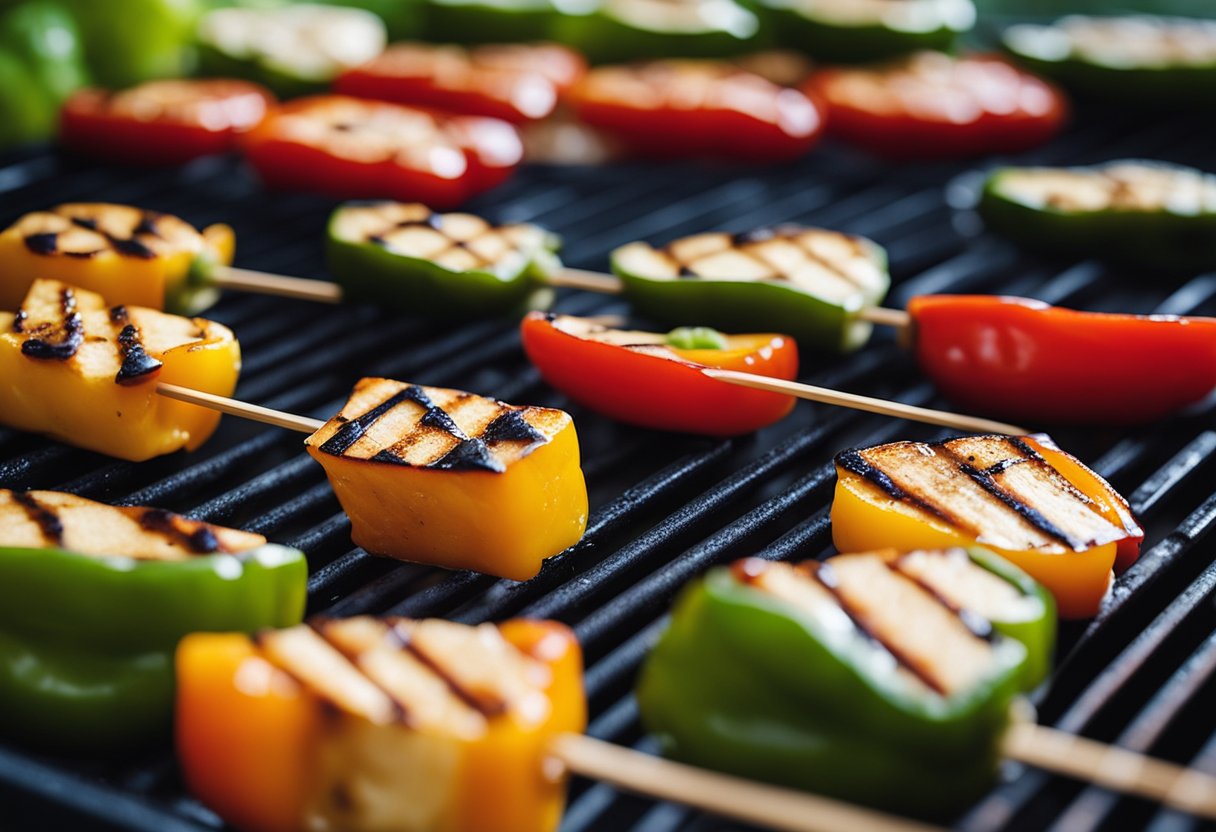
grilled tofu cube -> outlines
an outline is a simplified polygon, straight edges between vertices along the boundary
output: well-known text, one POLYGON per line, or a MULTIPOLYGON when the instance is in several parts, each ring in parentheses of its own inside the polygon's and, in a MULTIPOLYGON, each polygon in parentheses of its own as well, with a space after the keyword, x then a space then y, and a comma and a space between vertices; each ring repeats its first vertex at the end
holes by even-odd
POLYGON ((351 521, 353 542, 372 553, 456 569, 470 569, 520 581, 536 575, 543 560, 578 542, 585 528, 588 506, 574 425, 568 414, 558 410, 515 406, 456 390, 420 386, 386 379, 362 379, 341 412, 305 441, 309 453, 324 467, 336 494, 351 521))
POLYGON ((51 279, 35 281, 19 312, 0 312, 0 423, 21 430, 42 433, 69 444, 137 462, 180 449, 195 450, 216 430, 220 416, 218 412, 158 396, 157 382, 177 384, 228 397, 235 390, 241 362, 239 346, 232 332, 222 325, 199 318, 184 318, 141 307, 109 306, 101 296, 51 279))
POLYGON ((1105 481, 1042 437, 977 436, 936 443, 899 442, 840 453, 836 459, 838 480, 832 512, 833 540, 841 551, 865 551, 886 548, 908 549, 979 545, 1006 558, 1053 592, 1062 617, 1076 618, 1094 616, 1112 581, 1112 565, 1133 561, 1143 535, 1123 499, 1105 481))
POLYGON ((545 832, 556 828, 561 813, 564 776, 545 767, 548 745, 557 734, 584 729, 585 715, 578 647, 568 629, 552 622, 518 621, 475 627, 435 620, 353 618, 261 633, 252 641, 240 636, 200 636, 186 641, 179 652, 178 741, 187 781, 195 793, 238 827, 258 829, 339 829, 357 832, 545 832), (259 714, 273 702, 278 717, 268 723, 259 714), (268 778, 283 786, 269 794, 259 786, 268 778), (255 678, 264 680, 259 686, 241 684, 255 678))

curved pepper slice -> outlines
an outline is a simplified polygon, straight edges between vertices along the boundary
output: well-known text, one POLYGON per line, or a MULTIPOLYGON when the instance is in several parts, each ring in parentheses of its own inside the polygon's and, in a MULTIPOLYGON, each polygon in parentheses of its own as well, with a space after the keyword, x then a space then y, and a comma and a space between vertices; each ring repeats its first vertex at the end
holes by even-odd
POLYGON ((257 85, 244 81, 220 79, 178 79, 148 82, 116 93, 90 87, 76 92, 63 105, 60 122, 60 141, 73 151, 109 160, 138 165, 179 164, 199 157, 227 152, 236 148, 237 135, 248 130, 261 121, 273 100, 269 92, 257 85))
POLYGON ((235 242, 230 226, 216 224, 199 231, 176 216, 110 203, 70 203, 24 215, 0 234, 0 309, 16 309, 36 279, 53 279, 102 295, 112 303, 161 309, 180 314, 192 314, 214 303, 219 292, 206 281, 207 270, 214 264, 228 265, 233 257, 235 242))
POLYGON ((245 155, 264 182, 274 188, 318 191, 342 198, 381 197, 423 202, 435 209, 452 207, 506 179, 522 159, 522 142, 516 129, 502 120, 468 116, 446 116, 411 107, 344 96, 318 96, 294 100, 277 108, 244 138, 245 155))
POLYGON ((1216 22, 1202 19, 1159 17, 1144 15, 1091 17, 1071 14, 1048 25, 1022 24, 1009 27, 1001 36, 1005 46, 1021 63, 1080 94, 1116 101, 1123 107, 1129 102, 1150 107, 1189 105, 1216 100, 1216 22))
POLYGON ((876 154, 896 158, 937 158, 1021 151, 1044 143, 1062 128, 1067 113, 1064 98, 1052 85, 1020 70, 999 57, 978 55, 957 58, 934 52, 921 52, 874 67, 825 69, 812 76, 805 89, 826 103, 830 133, 876 154))
POLYGON ((322 465, 351 524, 353 541, 371 553, 455 569, 471 569, 515 580, 532 578, 545 560, 578 542, 585 529, 588 505, 574 424, 567 413, 547 408, 515 406, 463 392, 371 378, 360 380, 343 410, 305 441, 308 453, 322 465))
POLYGON ((0 713, 0 732, 45 747, 81 752, 134 747, 168 730, 173 696, 172 650, 184 634, 207 630, 251 630, 297 623, 303 615, 307 566, 302 552, 266 543, 262 536, 215 526, 158 509, 108 506, 64 493, 0 491, 0 693, 6 705, 0 713))
POLYGON ((638 153, 663 157, 704 155, 772 162, 802 157, 818 140, 824 120, 814 102, 798 91, 782 87, 731 64, 706 61, 665 61, 639 65, 597 67, 570 90, 569 99, 574 112, 583 122, 608 131, 638 153))
POLYGON ((760 22, 751 9, 731 0, 694 0, 690 2, 672 3, 665 0, 605 0, 588 6, 584 12, 561 15, 555 26, 554 38, 575 48, 594 63, 617 63, 658 57, 671 58, 714 58, 729 57, 754 48, 760 36, 760 22))
POLYGON ((702 366, 735 370, 790 380, 797 376, 798 357, 796 344, 786 336, 773 334, 721 335, 711 330, 718 343, 682 347, 668 335, 607 328, 585 318, 532 312, 520 324, 524 350, 548 383, 583 405, 620 421, 645 427, 718 436, 731 436, 752 432, 782 419, 796 404, 792 397, 740 388, 707 377, 700 372, 702 366))
POLYGON ((999 635, 979 614, 966 613, 877 555, 860 554, 795 566, 752 559, 714 570, 684 590, 675 607, 670 624, 644 665, 636 694, 644 725, 659 737, 667 754, 692 763, 747 777, 872 804, 891 810, 941 816, 959 810, 989 787, 995 778, 1000 736, 1008 721, 1011 701, 1024 682, 1027 650, 1019 641, 999 635))
POLYGON ((551 38, 560 13, 553 0, 424 0, 425 38, 432 42, 473 44, 496 43, 523 43, 543 41, 551 38))
POLYGON ((368 62, 346 71, 335 81, 335 90, 343 94, 520 122, 544 118, 552 113, 558 102, 558 97, 585 73, 585 62, 577 53, 556 44, 525 44, 491 45, 470 49, 447 45, 442 46, 419 43, 401 43, 393 45, 368 62))
POLYGON ((1157 162, 1126 160, 1090 167, 1064 168, 1000 168, 991 173, 984 184, 978 208, 988 227, 1024 245, 1044 251, 1101 258, 1120 266, 1172 269, 1204 269, 1216 266, 1216 176, 1190 168, 1157 162))
POLYGON ((1102 478, 1043 437, 976 436, 936 443, 900 442, 843 452, 836 457, 837 483, 832 512, 833 541, 842 551, 861 551, 891 547, 901 549, 980 545, 1007 559, 1052 591, 1062 618, 1083 618, 1095 616, 1112 580, 1111 568, 1126 569, 1138 556, 1143 534, 1124 499, 1102 478))
POLYGON ((140 307, 108 306, 101 296, 51 280, 36 280, 18 313, 0 312, 0 423, 18 429, 44 434, 72 445, 137 462, 181 449, 195 450, 217 429, 220 413, 160 396, 156 390, 159 381, 229 397, 235 389, 241 363, 239 344, 227 327, 199 318, 183 318, 140 307))
POLYGON ((788 48, 805 51, 819 61, 830 63, 851 63, 873 61, 919 50, 948 50, 959 36, 971 30, 977 17, 973 0, 799 0, 761 0, 761 10, 777 41, 788 48))
POLYGON ((437 214, 423 205, 387 202, 343 205, 332 214, 327 230, 326 257, 329 270, 342 285, 345 298, 390 306, 409 313, 452 318, 482 317, 548 304, 553 292, 544 285, 546 276, 559 267, 556 236, 530 223, 495 226, 472 214, 437 214))
POLYGON ((308 828, 339 828, 356 832, 389 828, 403 832, 544 832, 557 828, 563 804, 564 776, 544 765, 548 746, 556 735, 584 730, 586 720, 579 648, 570 630, 554 622, 517 620, 475 627, 434 620, 352 618, 260 634, 253 639, 237 634, 199 634, 185 639, 178 651, 177 749, 189 789, 227 821, 246 832, 280 832, 308 828))
POLYGON ((1149 423, 1204 399, 1216 386, 1216 318, 1090 313, 1052 307, 1038 301, 1004 297, 935 295, 911 298, 907 307, 914 323, 915 348, 919 365, 950 399, 972 410, 989 411, 1010 418, 1062 423, 1115 424, 1149 423))
POLYGON ((848 351, 864 345, 873 327, 856 316, 862 308, 881 303, 890 285, 885 251, 869 239, 826 230, 788 225, 737 234, 718 232, 694 235, 671 242, 659 249, 638 241, 616 249, 611 256, 612 269, 623 281, 625 296, 642 315, 672 325, 707 325, 730 331, 774 329, 791 334, 803 347, 848 351))

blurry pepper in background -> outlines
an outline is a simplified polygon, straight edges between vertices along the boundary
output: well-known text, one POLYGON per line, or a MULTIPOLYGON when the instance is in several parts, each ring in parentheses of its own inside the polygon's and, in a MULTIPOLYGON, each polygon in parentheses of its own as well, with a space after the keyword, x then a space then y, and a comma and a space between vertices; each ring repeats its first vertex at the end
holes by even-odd
POLYGON ((95 82, 105 88, 122 89, 148 80, 181 76, 189 69, 193 59, 194 30, 203 6, 196 0, 61 0, 72 12, 82 32, 86 57, 95 82))
POLYGON ((424 34, 429 41, 469 44, 492 43, 527 43, 550 39, 560 12, 552 0, 423 0, 424 34))
POLYGON ((745 6, 730 0, 691 0, 673 3, 668 0, 602 0, 583 4, 584 8, 572 8, 555 23, 553 38, 578 50, 592 63, 617 63, 643 59, 666 58, 716 58, 733 56, 759 46, 760 25, 755 14, 745 6))
POLYGON ((55 132, 60 104, 70 93, 89 82, 80 32, 74 18, 61 3, 33 0, 0 12, 0 148, 14 144, 46 139, 55 132))

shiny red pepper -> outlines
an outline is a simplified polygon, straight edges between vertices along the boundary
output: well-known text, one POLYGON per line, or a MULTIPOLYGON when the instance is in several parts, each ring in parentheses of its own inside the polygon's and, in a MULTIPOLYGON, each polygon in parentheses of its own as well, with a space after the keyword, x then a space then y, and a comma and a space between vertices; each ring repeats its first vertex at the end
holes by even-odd
POLYGON ((713 335, 721 339, 719 348, 674 347, 659 334, 608 329, 581 318, 533 312, 523 319, 521 333, 525 352, 548 383, 588 408, 617 420, 645 427, 713 436, 732 436, 752 432, 780 420, 792 410, 795 400, 789 396, 740 387, 710 378, 700 371, 707 366, 791 380, 797 376, 798 354, 794 339, 778 334, 713 335))
POLYGON ((1094 313, 1055 308, 1038 301, 1007 297, 938 295, 914 297, 907 306, 913 321, 915 348, 919 364, 949 398, 967 409, 990 412, 1005 417, 1052 423, 1129 424, 1150 422, 1205 398, 1216 386, 1216 318, 1094 313))

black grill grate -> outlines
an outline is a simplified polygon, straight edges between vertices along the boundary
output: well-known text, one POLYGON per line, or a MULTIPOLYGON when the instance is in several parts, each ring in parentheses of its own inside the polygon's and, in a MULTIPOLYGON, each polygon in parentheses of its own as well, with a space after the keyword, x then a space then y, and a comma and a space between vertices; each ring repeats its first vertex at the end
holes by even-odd
MULTIPOLYGON (((751 554, 780 558, 820 556, 830 550, 831 456, 841 448, 899 438, 928 439, 944 435, 929 428, 802 404, 789 419, 751 438, 713 442, 625 428, 573 406, 547 388, 524 360, 512 322, 485 322, 448 329, 363 308, 333 308, 230 293, 209 315, 235 328, 247 359, 238 397, 323 418, 335 411, 358 376, 375 374, 469 389, 509 400, 567 407, 578 422, 594 513, 585 540, 526 585, 384 561, 350 548, 349 527, 318 468, 302 453, 298 436, 229 419, 203 451, 132 465, 0 429, 0 487, 58 488, 113 502, 153 504, 252 529, 307 551, 311 568, 309 612, 437 615, 472 622, 521 614, 556 617, 574 625, 586 649, 593 735, 646 748, 630 693, 639 661, 656 634, 676 589, 709 565, 751 554)), ((758 170, 707 166, 630 164, 607 169, 534 168, 472 207, 498 220, 539 222, 564 235, 570 265, 601 269, 611 248, 636 237, 659 241, 709 228, 740 230, 785 220, 818 224, 872 236, 891 252, 897 306, 917 292, 959 291, 1021 294, 1087 309, 1216 314, 1216 275, 1175 282, 1118 278, 1096 264, 1033 260, 980 233, 947 205, 945 184, 968 168, 959 164, 884 165, 837 148, 825 148, 794 168, 758 170)), ((1055 430, 1056 438, 1127 493, 1149 532, 1146 550, 1096 622, 1064 628, 1060 669, 1040 706, 1045 722, 1216 771, 1216 570, 1210 550, 1216 517, 1216 406, 1156 426, 1128 431, 1055 430)), ((125 202, 176 213, 199 225, 225 220, 237 229, 241 266, 323 278, 320 234, 331 202, 307 196, 266 196, 233 159, 204 160, 178 171, 144 172, 103 168, 32 151, 0 160, 1 223, 31 209, 75 199, 125 202)), ((33 828, 214 829, 220 821, 184 793, 168 749, 120 763, 52 759, 0 744, 0 826, 33 828)), ((1039 773, 1010 771, 1008 781, 958 821, 962 829, 1189 830, 1200 825, 1192 818, 1039 773)), ((1086 163, 1127 156, 1155 157, 1216 170, 1216 151, 1203 124, 1176 119, 1146 122, 1124 113, 1078 118, 1079 127, 1028 158, 1043 163, 1086 163)), ((733 827, 682 808, 620 795, 608 787, 576 782, 563 832, 705 832, 733 827)), ((804 380, 920 404, 944 405, 889 336, 881 333, 863 353, 847 358, 807 358, 804 380)), ((558 308, 575 313, 627 312, 616 299, 563 293, 558 308)))

